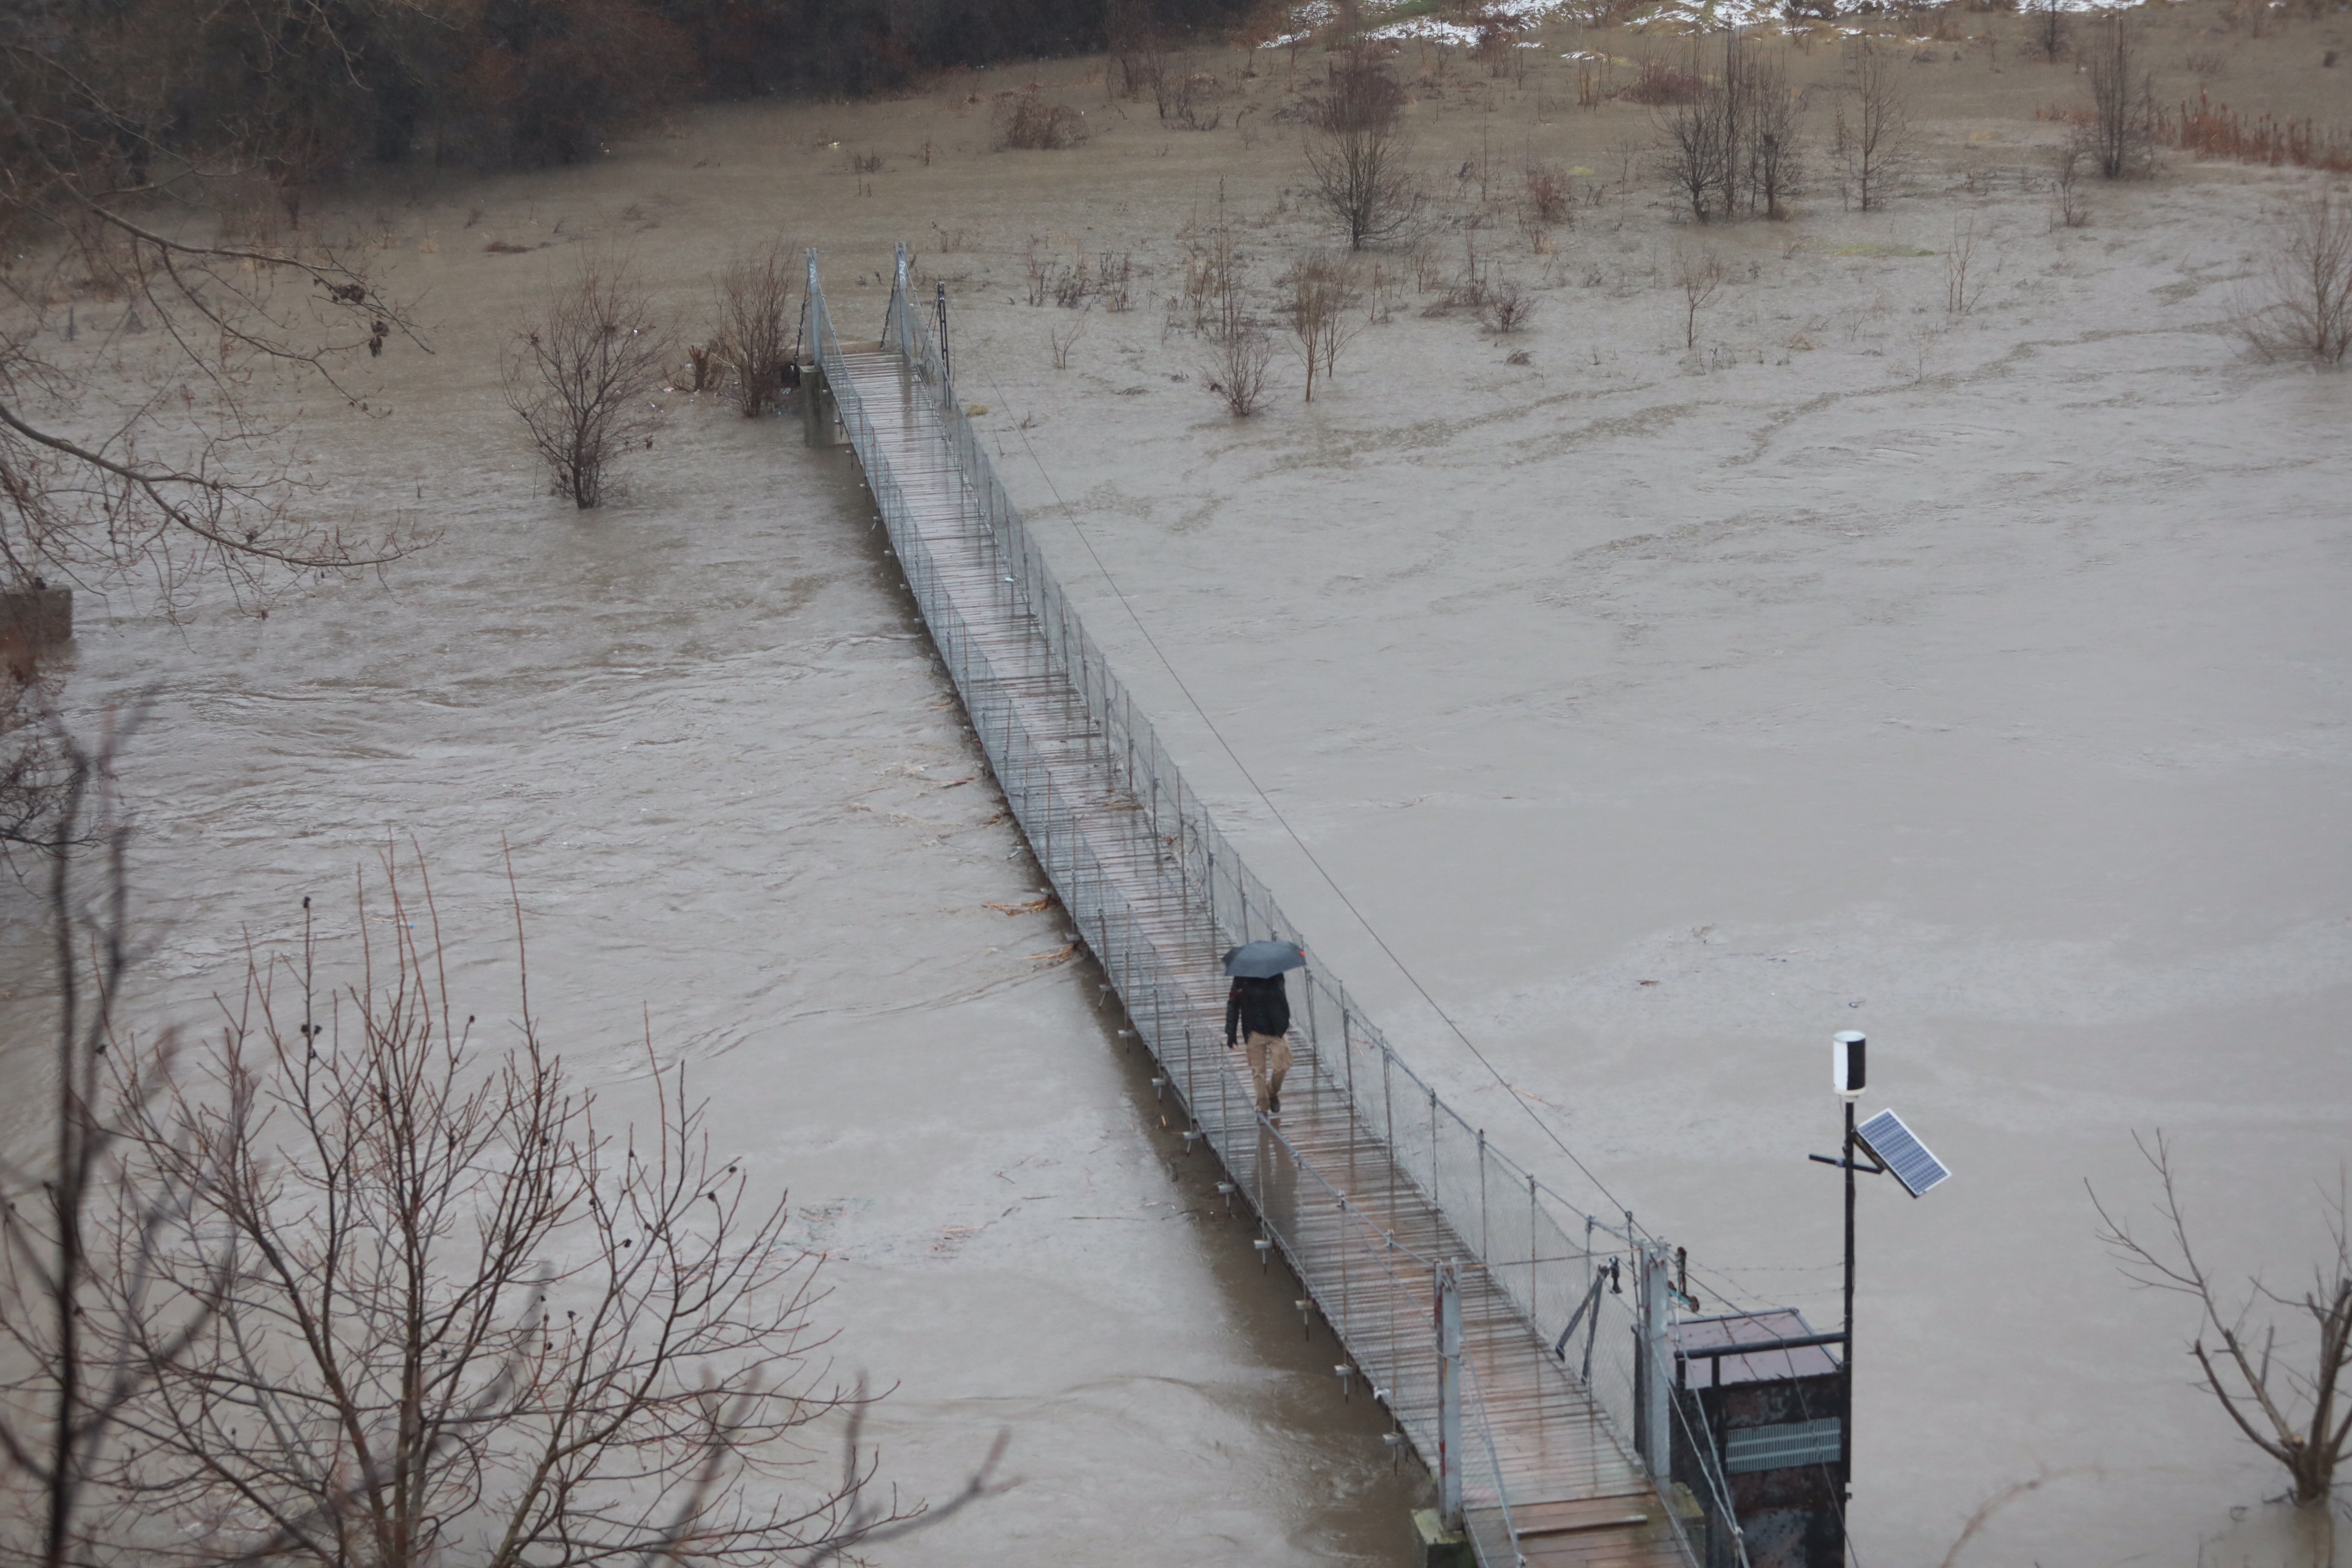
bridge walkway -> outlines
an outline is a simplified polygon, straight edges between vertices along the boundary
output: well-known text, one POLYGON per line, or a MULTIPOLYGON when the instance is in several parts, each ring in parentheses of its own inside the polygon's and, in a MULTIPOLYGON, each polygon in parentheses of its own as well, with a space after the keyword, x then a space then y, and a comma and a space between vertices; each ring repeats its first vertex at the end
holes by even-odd
POLYGON ((1434 1398, 1434 1258, 1464 1262, 1459 1298, 1471 1381, 1490 1459, 1492 1496, 1465 1493, 1466 1520, 1483 1562, 1545 1568, 1685 1568, 1692 1561, 1648 1472, 1632 1458, 1591 1390, 1539 1338, 1504 1281, 1401 1164, 1349 1081, 1356 1062, 1328 1060, 1309 1037, 1297 1041, 1278 1127, 1255 1116, 1243 1053, 1223 1049, 1224 932, 1181 846, 1171 846, 1112 758, 1087 694, 1054 668, 1045 628, 937 412, 937 395, 898 353, 841 347, 828 368, 871 482, 892 489, 893 545, 923 584, 929 618, 953 626, 958 666, 987 674, 986 700, 966 700, 976 729, 1022 742, 1022 776, 1001 781, 1048 870, 1079 841, 1092 888, 1064 904, 1116 979, 1118 952, 1149 953, 1150 984, 1121 999, 1164 1063, 1163 1087, 1201 1129, 1367 1378, 1426 1458, 1434 1398), (1083 903, 1114 908, 1119 917, 1088 931, 1083 903))

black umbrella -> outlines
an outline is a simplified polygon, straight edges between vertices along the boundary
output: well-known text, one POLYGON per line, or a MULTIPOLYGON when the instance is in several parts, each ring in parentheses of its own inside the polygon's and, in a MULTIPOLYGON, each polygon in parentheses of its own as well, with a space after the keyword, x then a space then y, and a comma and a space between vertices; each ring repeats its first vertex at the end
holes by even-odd
POLYGON ((1269 941, 1252 942, 1228 950, 1223 956, 1224 970, 1230 976, 1257 978, 1275 976, 1287 971, 1304 966, 1307 961, 1303 950, 1294 942, 1269 941))

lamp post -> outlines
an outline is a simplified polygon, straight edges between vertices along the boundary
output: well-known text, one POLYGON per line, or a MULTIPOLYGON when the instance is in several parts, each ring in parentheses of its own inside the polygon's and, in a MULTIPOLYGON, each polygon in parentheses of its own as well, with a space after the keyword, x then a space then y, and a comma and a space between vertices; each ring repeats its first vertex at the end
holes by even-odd
POLYGON ((1856 1223, 1855 1107, 1866 1083, 1866 1037, 1858 1031, 1842 1031, 1833 1037, 1833 1088, 1843 1104, 1843 1133, 1841 1162, 1844 1185, 1843 1321, 1844 1373, 1841 1417, 1839 1492, 1840 1513, 1851 1498, 1853 1441, 1853 1330, 1856 1223))
POLYGON ((1814 1162, 1843 1167, 1844 1188, 1843 1320, 1841 1333, 1843 1349, 1843 1405, 1840 1420, 1839 1506, 1841 1521, 1850 1498, 1853 1470, 1853 1311, 1855 1276, 1856 1173, 1891 1174, 1915 1200, 1951 1175, 1893 1110, 1883 1110, 1858 1127, 1854 1108, 1865 1087, 1865 1036, 1847 1030, 1833 1036, 1833 1091, 1843 1102, 1843 1141, 1840 1158, 1809 1155, 1814 1162), (1856 1156, 1866 1154, 1869 1163, 1861 1163, 1856 1156))

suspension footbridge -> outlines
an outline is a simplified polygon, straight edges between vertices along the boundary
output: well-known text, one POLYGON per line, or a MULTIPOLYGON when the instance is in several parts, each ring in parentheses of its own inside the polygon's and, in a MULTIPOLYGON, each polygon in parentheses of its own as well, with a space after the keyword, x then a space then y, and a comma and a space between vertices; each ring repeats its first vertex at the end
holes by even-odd
POLYGON ((1695 1404, 1673 1396, 1675 1292, 1666 1248, 1623 1215, 1572 1203, 1501 1152, 1400 1058, 1335 978, 1310 960, 1294 1016, 1294 1058, 1279 1126, 1257 1114, 1244 1065, 1223 1046, 1223 950, 1244 940, 1302 938, 1214 824, 1081 624, 963 414, 938 338, 911 300, 903 247, 880 338, 843 340, 830 317, 813 251, 807 268, 812 417, 837 421, 856 452, 904 573, 1010 808, 1063 906, 1160 1068, 1155 1085, 1182 1116, 1187 1146, 1206 1145, 1345 1348, 1343 1375, 1362 1380, 1436 1478, 1444 1523, 1466 1535, 1484 1568, 1748 1568, 1717 1454, 1695 1404))

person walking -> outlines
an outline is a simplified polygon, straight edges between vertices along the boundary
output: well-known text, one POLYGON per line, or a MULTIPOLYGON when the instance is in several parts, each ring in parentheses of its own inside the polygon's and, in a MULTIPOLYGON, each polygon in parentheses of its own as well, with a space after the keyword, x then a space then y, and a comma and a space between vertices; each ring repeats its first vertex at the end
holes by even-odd
POLYGON ((1291 1016, 1283 977, 1278 973, 1264 976, 1235 976, 1229 993, 1225 1023, 1225 1046, 1231 1050, 1240 1037, 1244 1039, 1258 1110, 1278 1123, 1281 1112, 1280 1089, 1293 1059, 1287 1037, 1291 1016))

